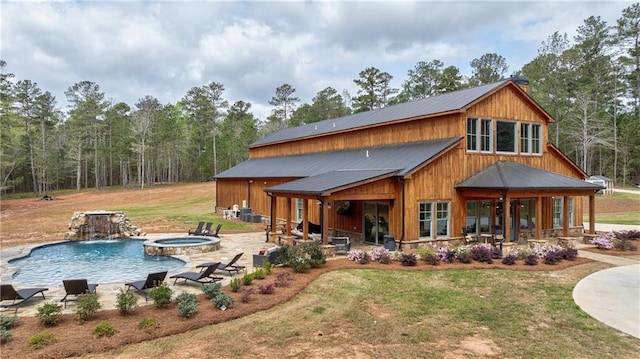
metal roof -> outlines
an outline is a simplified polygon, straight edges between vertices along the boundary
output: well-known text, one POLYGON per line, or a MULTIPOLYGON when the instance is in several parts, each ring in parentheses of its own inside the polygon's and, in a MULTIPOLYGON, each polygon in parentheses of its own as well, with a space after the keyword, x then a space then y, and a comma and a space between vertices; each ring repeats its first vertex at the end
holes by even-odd
POLYGON ((577 179, 531 167, 511 161, 498 161, 460 183, 454 187, 458 189, 485 189, 508 190, 592 190, 596 191, 602 189, 602 186, 597 185, 577 179))
POLYGON ((384 178, 393 176, 397 170, 344 170, 340 171, 334 171, 293 181, 270 187, 265 189, 266 192, 281 193, 294 193, 320 195, 326 195, 326 192, 338 189, 345 189, 360 184, 364 181, 371 180, 378 180, 384 178))
POLYGON ((405 175, 424 163, 447 150, 461 141, 461 137, 450 138, 392 145, 371 147, 355 149, 276 157, 250 159, 217 175, 216 178, 297 178, 314 176, 328 172, 344 170, 394 170, 399 175, 405 175))
POLYGON ((511 81, 507 79, 493 83, 443 94, 423 99, 386 107, 310 124, 281 130, 265 137, 251 144, 249 148, 272 143, 297 139, 365 127, 410 118, 460 110, 482 97, 511 81))

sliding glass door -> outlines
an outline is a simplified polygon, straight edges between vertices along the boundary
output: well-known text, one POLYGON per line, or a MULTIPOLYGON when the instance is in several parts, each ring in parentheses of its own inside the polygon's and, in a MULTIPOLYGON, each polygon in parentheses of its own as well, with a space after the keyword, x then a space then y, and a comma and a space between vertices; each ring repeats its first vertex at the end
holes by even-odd
POLYGON ((363 228, 364 242, 375 244, 383 245, 383 236, 389 233, 389 203, 373 202, 364 202, 363 228))

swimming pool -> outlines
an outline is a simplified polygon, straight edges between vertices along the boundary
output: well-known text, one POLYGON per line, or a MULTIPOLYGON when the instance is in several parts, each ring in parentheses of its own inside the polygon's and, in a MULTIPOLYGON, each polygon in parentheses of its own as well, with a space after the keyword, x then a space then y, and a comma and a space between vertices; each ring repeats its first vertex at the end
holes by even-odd
POLYGON ((91 283, 119 283, 145 279, 148 274, 153 272, 177 269, 185 266, 185 262, 176 258, 167 256, 150 256, 145 254, 142 246, 143 240, 133 239, 120 239, 118 240, 95 240, 66 242, 46 245, 33 249, 28 256, 12 260, 8 263, 19 268, 12 278, 14 282, 28 285, 61 286, 63 279, 72 279, 85 278, 91 283))

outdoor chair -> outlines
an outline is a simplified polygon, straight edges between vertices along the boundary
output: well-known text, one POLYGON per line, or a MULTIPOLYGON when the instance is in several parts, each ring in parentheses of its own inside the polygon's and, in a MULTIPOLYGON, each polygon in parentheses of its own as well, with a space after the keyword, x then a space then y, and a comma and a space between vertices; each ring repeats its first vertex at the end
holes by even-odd
POLYGON ((350 241, 349 237, 329 237, 329 242, 333 244, 335 247, 334 252, 335 250, 335 254, 342 254, 347 255, 350 250, 350 241))
POLYGON ((98 284, 89 284, 87 279, 73 279, 69 280, 63 280, 63 284, 66 294, 61 300, 61 302, 64 302, 65 309, 69 300, 67 296, 72 295, 77 297, 80 295, 88 293, 95 293, 98 284))
POLYGON ((465 245, 474 244, 476 244, 480 242, 479 238, 477 236, 473 236, 469 234, 468 233, 466 227, 462 227, 463 238, 464 242, 465 245))
MULTIPOLYGON (((227 271, 230 277, 232 276, 232 272, 236 272, 236 274, 239 274, 241 270, 245 270, 245 266, 240 265, 236 264, 237 262, 244 253, 240 253, 235 255, 233 259, 227 263, 218 263, 216 270, 220 270, 227 271)), ((196 266, 196 268, 200 268, 203 269, 209 267, 217 262, 207 262, 196 266)))
POLYGON ((222 224, 221 223, 217 225, 216 229, 212 232, 210 229, 210 224, 208 222, 209 229, 207 230, 206 228, 203 232, 203 235, 217 237, 219 237, 219 232, 222 226, 222 224))
POLYGON ((212 222, 207 222, 204 229, 198 234, 202 235, 206 235, 211 232, 211 228, 213 224, 212 222))
POLYGON ((0 287, 0 301, 13 301, 10 303, 0 304, 0 307, 7 308, 14 307, 17 314, 18 306, 22 304, 29 299, 39 293, 42 295, 43 299, 46 299, 44 293, 49 288, 30 288, 20 289, 16 290, 11 284, 2 284, 0 287))
POLYGON ((198 235, 202 234, 203 227, 205 224, 202 220, 200 223, 199 221, 197 228, 193 229, 189 229, 188 234, 189 235, 198 235))
POLYGON ((150 289, 161 285, 166 277, 168 271, 163 271, 165 272, 149 273, 146 279, 128 283, 125 283, 128 292, 132 288, 136 289, 138 292, 142 292, 146 301, 148 301, 147 293, 145 291, 146 289, 150 289))
POLYGON ((175 278, 174 285, 176 284, 178 279, 184 279, 185 283, 189 280, 200 283, 203 285, 209 283, 214 283, 223 279, 223 278, 214 276, 214 273, 220 264, 219 262, 215 262, 206 267, 203 271, 197 272, 185 272, 174 275, 169 278, 175 278))
POLYGON ((494 234, 492 238, 492 246, 497 247, 499 247, 502 252, 503 243, 505 242, 505 239, 503 235, 501 234, 494 234))

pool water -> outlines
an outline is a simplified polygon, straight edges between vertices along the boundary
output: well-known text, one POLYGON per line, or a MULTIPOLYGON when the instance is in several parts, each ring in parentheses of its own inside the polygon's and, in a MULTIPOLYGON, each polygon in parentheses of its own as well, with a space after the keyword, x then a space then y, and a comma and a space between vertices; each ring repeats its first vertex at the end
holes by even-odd
POLYGON ((33 249, 29 256, 10 261, 11 264, 20 268, 13 278, 14 282, 23 284, 49 286, 62 286, 62 279, 80 279, 85 278, 91 283, 120 283, 145 279, 149 273, 181 268, 185 265, 184 261, 168 256, 145 256, 141 240, 125 239, 127 240, 95 240, 67 242, 47 245, 33 249))

